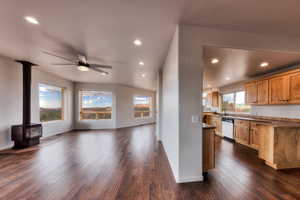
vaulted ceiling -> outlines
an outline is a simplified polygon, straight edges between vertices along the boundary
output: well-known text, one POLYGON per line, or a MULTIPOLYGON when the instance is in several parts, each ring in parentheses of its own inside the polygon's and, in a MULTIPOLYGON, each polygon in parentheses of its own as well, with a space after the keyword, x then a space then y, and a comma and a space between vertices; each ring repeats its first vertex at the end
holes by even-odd
POLYGON ((300 35, 300 28, 297 23, 300 16, 298 9, 300 2, 295 0, 275 1, 257 1, 249 0, 243 1, 229 0, 225 1, 215 0, 111 0, 53 0, 49 1, 33 0, 22 1, 18 0, 1 0, 0 13, 0 54, 13 58, 30 60, 39 64, 41 69, 53 73, 69 80, 80 82, 119 83, 149 89, 155 89, 156 72, 163 64, 175 28, 178 23, 203 25, 210 27, 271 34, 292 35, 296 36, 300 35), (65 61, 43 54, 42 51, 54 52, 72 58, 75 54, 84 53, 93 61, 100 63, 112 65, 114 67, 110 76, 104 76, 98 73, 78 71, 75 67, 61 66, 53 67, 51 63, 65 61), (24 20, 24 16, 35 16, 41 24, 37 25, 29 24, 24 20), (142 46, 136 47, 132 42, 137 38, 143 42, 142 46), (138 66, 140 61, 144 62, 145 66, 138 66))

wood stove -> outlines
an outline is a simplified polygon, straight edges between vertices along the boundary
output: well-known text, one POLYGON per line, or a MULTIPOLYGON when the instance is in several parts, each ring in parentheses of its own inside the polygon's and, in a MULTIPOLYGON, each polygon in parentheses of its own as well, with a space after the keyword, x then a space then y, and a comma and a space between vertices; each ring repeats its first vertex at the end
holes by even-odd
POLYGON ((25 61, 18 60, 17 62, 21 63, 23 66, 23 124, 21 125, 16 125, 12 126, 12 137, 11 137, 14 142, 14 147, 17 148, 24 148, 39 144, 40 140, 40 138, 42 135, 42 125, 40 124, 32 124, 31 121, 31 84, 32 66, 35 66, 35 64, 25 61))

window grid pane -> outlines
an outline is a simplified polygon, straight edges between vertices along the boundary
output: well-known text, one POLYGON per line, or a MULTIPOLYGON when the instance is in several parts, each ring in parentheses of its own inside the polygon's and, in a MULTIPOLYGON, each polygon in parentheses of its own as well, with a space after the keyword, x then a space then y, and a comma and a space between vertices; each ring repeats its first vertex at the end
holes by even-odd
POLYGON ((80 119, 83 120, 95 120, 112 119, 112 94, 111 92, 91 91, 81 91, 81 96, 80 94, 81 100, 81 104, 80 119))
POLYGON ((39 94, 40 114, 40 121, 43 122, 55 121, 59 120, 63 120, 63 88, 61 88, 44 84, 39 84, 39 94))
POLYGON ((133 100, 134 108, 134 117, 137 118, 146 118, 151 116, 151 97, 147 96, 135 95, 133 100))

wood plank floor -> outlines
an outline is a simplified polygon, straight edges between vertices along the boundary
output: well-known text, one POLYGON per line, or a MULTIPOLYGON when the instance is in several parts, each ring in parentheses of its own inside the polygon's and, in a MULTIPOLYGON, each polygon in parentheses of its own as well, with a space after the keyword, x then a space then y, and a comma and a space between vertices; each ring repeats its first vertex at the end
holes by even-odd
POLYGON ((19 199, 42 200, 94 199, 107 200, 119 199, 124 200, 147 200, 164 199, 168 200, 179 199, 190 200, 194 199, 209 200, 239 200, 266 199, 275 200, 279 199, 288 200, 295 200, 300 199, 300 170, 294 170, 276 171, 265 165, 257 157, 257 153, 245 147, 217 138, 216 143, 216 168, 209 173, 207 181, 202 183, 176 184, 174 180, 161 144, 156 144, 154 135, 155 125, 147 125, 132 128, 128 128, 112 131, 85 131, 68 133, 45 140, 40 146, 22 151, 12 151, 0 152, 0 199, 11 200, 19 199))

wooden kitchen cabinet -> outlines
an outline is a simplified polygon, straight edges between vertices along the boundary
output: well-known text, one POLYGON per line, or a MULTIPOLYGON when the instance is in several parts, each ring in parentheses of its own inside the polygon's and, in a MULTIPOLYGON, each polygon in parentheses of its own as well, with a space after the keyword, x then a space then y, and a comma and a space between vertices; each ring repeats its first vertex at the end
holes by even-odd
POLYGON ((219 92, 215 91, 213 92, 209 92, 207 95, 207 105, 210 106, 215 107, 219 107, 219 92))
POLYGON ((268 92, 269 88, 269 81, 267 80, 262 80, 257 82, 257 104, 263 104, 261 105, 268 104, 269 100, 269 90, 268 92))
POLYGON ((268 105, 266 104, 277 105, 300 104, 300 69, 296 70, 290 71, 270 76, 260 80, 249 82, 245 84, 246 100, 247 104, 252 105, 268 105))
POLYGON ((219 105, 219 92, 212 92, 212 98, 211 96, 212 100, 212 106, 214 107, 218 107, 219 105))
POLYGON ((215 131, 214 129, 216 135, 222 136, 222 118, 221 116, 216 114, 211 114, 212 113, 208 114, 203 114, 205 115, 205 119, 204 123, 207 123, 208 124, 216 127, 215 131))
POLYGON ((271 78, 269 81, 269 103, 272 104, 287 104, 289 99, 289 94, 290 90, 289 83, 289 76, 287 75, 283 76, 282 76, 271 78))
POLYGON ((300 102, 300 71, 299 73, 295 73, 290 75, 289 78, 290 94, 289 100, 288 103, 295 104, 299 104, 300 102))
POLYGON ((246 103, 250 105, 252 104, 256 104, 258 100, 258 93, 257 82, 252 82, 250 83, 249 83, 245 85, 246 97, 246 103))
POLYGON ((234 137, 235 135, 235 141, 241 144, 243 144, 249 146, 250 144, 250 122, 245 120, 235 120, 234 123, 234 128, 235 132, 234 137))
POLYGON ((257 124, 254 122, 250 122, 250 130, 249 134, 250 134, 249 142, 251 147, 257 150, 259 150, 260 138, 259 132, 257 128, 257 124))

